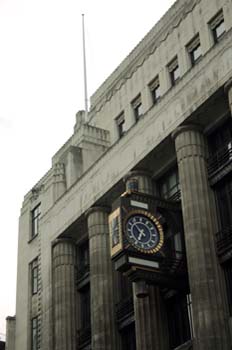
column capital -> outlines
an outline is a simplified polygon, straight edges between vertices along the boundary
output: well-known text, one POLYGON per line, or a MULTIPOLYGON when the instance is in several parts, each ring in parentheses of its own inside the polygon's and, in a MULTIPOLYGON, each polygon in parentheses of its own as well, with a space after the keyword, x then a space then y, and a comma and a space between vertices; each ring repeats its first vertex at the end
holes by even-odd
POLYGON ((107 214, 111 212, 111 211, 110 207, 104 206, 95 206, 91 207, 88 209, 87 210, 85 213, 85 217, 87 217, 88 219, 89 215, 90 215, 95 212, 99 212, 99 211, 104 213, 108 213, 107 214))
POLYGON ((179 134, 180 134, 187 131, 194 131, 200 133, 204 132, 203 131, 203 127, 199 124, 187 124, 185 125, 179 126, 173 131, 172 136, 173 140, 175 140, 179 134))
POLYGON ((134 170, 130 171, 123 177, 123 181, 126 182, 131 178, 138 176, 144 176, 151 177, 152 175, 150 171, 143 169, 137 169, 139 170, 134 170))
POLYGON ((224 87, 224 91, 227 95, 228 93, 231 88, 232 90, 232 77, 225 83, 224 87))
POLYGON ((68 243, 74 245, 75 245, 75 241, 72 238, 66 237, 62 238, 59 238, 55 239, 52 243, 52 247, 53 249, 56 245, 64 243, 68 243))

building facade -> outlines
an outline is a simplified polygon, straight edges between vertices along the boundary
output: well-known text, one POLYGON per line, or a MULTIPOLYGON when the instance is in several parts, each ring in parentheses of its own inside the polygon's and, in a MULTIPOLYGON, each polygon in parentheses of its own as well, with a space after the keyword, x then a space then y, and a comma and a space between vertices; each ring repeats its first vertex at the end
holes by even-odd
POLYGON ((178 0, 92 96, 88 122, 84 121, 84 111, 77 112, 73 135, 52 158, 52 167, 25 197, 22 205, 19 228, 16 317, 9 320, 8 350, 80 350, 152 350, 161 349, 232 350, 232 4, 231 0, 178 0), (156 232, 149 243, 143 242, 143 237, 152 230, 156 232), (127 211, 126 220, 122 219, 124 211, 127 211), (121 216, 115 221, 119 211, 121 216), (132 225, 136 229, 132 235, 132 225))

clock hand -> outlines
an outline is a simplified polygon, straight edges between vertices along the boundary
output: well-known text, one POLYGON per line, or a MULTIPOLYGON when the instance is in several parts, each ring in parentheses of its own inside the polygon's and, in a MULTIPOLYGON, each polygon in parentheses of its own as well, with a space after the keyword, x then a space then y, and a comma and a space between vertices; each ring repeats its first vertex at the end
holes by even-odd
POLYGON ((145 234, 143 230, 141 230, 139 236, 138 235, 138 240, 141 240, 142 236, 145 236, 145 234))
POLYGON ((139 232, 138 241, 139 239, 140 241, 142 236, 146 236, 143 229, 140 229, 136 223, 135 226, 139 232))

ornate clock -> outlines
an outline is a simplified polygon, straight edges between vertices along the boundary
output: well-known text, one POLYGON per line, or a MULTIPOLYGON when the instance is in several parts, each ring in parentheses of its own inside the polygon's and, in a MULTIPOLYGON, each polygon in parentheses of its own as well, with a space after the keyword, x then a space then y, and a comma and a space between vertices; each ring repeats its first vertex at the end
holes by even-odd
POLYGON ((163 245, 164 239, 163 229, 158 219, 150 213, 146 211, 142 210, 134 210, 129 213, 125 219, 124 226, 126 237, 129 243, 137 250, 143 253, 148 254, 153 254, 159 251, 163 245))

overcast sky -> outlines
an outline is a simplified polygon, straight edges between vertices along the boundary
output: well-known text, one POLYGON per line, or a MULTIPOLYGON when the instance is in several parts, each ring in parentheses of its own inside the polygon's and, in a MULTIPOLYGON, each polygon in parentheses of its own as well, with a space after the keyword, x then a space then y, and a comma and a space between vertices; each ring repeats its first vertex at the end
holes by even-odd
POLYGON ((5 333, 5 321, 6 315, 15 315, 17 246, 18 218, 23 197, 51 166, 51 157, 72 134, 75 121, 75 115, 78 110, 84 109, 82 41, 82 12, 85 14, 87 69, 89 95, 91 95, 138 43, 174 2, 174 0, 145 0, 141 1, 123 0, 112 1, 108 0, 0 0, 0 156, 1 163, 0 172, 0 317, 0 333, 5 333))

